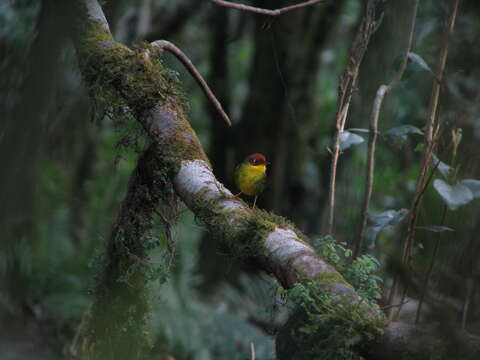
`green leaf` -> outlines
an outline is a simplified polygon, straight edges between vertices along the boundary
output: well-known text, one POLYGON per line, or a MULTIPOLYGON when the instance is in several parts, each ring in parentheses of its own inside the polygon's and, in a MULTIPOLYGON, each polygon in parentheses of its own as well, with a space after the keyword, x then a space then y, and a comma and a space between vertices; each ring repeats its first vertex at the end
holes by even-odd
POLYGON ((469 188, 473 195, 475 199, 480 198, 480 180, 470 179, 465 179, 459 182, 461 184, 469 188))
POLYGON ((375 223, 375 224, 383 227, 396 225, 402 221, 408 213, 407 209, 394 210, 392 209, 370 217, 371 221, 375 223))
POLYGON ((367 133, 371 132, 368 130, 370 129, 359 128, 351 128, 346 131, 352 132, 367 133))
POLYGON ((409 134, 412 134, 423 135, 423 132, 418 128, 412 125, 402 125, 388 130, 384 134, 389 140, 393 142, 397 145, 403 145, 407 139, 409 134))
POLYGON ((340 150, 345 150, 349 148, 354 145, 357 145, 364 142, 364 138, 356 134, 354 134, 348 131, 345 131, 341 133, 340 138, 340 150))
POLYGON ((392 209, 370 217, 370 219, 372 226, 368 227, 365 235, 366 239, 369 243, 373 243, 378 235, 380 231, 389 226, 393 226, 401 222, 405 218, 409 211, 406 209, 394 210, 392 209))
POLYGON ((438 232, 452 231, 456 231, 453 229, 448 227, 442 226, 430 225, 432 226, 427 226, 417 227, 417 229, 421 230, 425 230, 440 233, 438 232))
POLYGON ((454 211, 459 207, 463 205, 467 204, 475 198, 470 188, 460 183, 453 186, 451 186, 444 181, 439 179, 436 179, 433 184, 436 191, 438 192, 442 199, 449 208, 450 210, 454 211))

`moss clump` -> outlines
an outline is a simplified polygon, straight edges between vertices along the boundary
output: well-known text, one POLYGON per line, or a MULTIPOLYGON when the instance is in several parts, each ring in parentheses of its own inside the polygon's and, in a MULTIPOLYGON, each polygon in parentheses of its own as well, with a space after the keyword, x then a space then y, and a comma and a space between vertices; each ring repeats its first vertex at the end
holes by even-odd
MULTIPOLYGON (((250 209, 239 214, 240 209, 226 210, 218 204, 223 200, 230 199, 241 200, 230 195, 208 201, 203 201, 201 194, 193 201, 194 212, 197 214, 197 217, 209 230, 212 235, 219 240, 223 250, 227 251, 233 256, 239 259, 251 261, 269 263, 268 255, 266 251, 265 242, 269 234, 277 228, 286 229, 294 231, 300 241, 310 247, 307 237, 288 220, 285 218, 260 209, 250 209), (232 226, 232 218, 235 218, 235 226, 232 226)), ((248 208, 248 204, 244 203, 245 207, 248 208)))
POLYGON ((337 284, 344 284, 352 288, 353 290, 353 288, 343 277, 340 273, 336 272, 322 272, 313 277, 311 281, 314 281, 318 286, 323 287, 331 286, 337 284))
MULTIPOLYGON (((75 40, 83 77, 98 110, 117 124, 139 122, 151 139, 158 144, 158 154, 170 168, 170 173, 175 174, 179 170, 182 160, 201 159, 209 163, 199 141, 186 119, 187 101, 179 85, 177 73, 166 69, 158 55, 158 49, 148 44, 140 44, 133 50, 114 41, 109 31, 103 27, 101 22, 91 19, 87 15, 87 9, 80 4, 76 10, 82 13, 85 20, 77 24, 77 33, 81 35, 75 40)), ((142 150, 136 145, 147 142, 138 141, 140 132, 134 130, 133 135, 129 132, 122 140, 124 145, 136 147, 138 152, 142 150)))
POLYGON ((276 214, 260 209, 256 208, 252 210, 256 216, 260 217, 265 220, 275 224, 279 228, 284 229, 288 229, 294 231, 300 241, 306 245, 311 246, 309 242, 308 237, 300 230, 295 226, 295 224, 286 218, 276 214))
MULTIPOLYGON (((104 104, 110 108, 120 108, 124 111, 128 111, 125 106, 129 108, 137 118, 141 118, 146 112, 165 102, 169 98, 175 99, 178 104, 183 106, 185 103, 183 94, 178 89, 178 83, 170 71, 166 70, 161 61, 156 57, 150 57, 146 55, 149 47, 145 45, 133 50, 111 40, 106 45, 98 44, 98 40, 92 42, 97 47, 86 46, 80 50, 84 53, 80 63, 83 75, 91 95, 96 101, 104 104)), ((101 28, 97 32, 105 31, 101 28)), ((115 115, 121 115, 118 111, 115 115)))
POLYGON ((201 196, 194 200, 193 206, 198 219, 205 225, 213 237, 217 238, 222 247, 235 257, 242 260, 248 260, 262 255, 265 250, 264 242, 268 234, 274 230, 277 225, 259 216, 255 212, 245 211, 239 216, 239 209, 231 210, 226 210, 218 204, 221 200, 235 198, 229 195, 224 197, 208 201, 201 200, 201 196), (232 226, 232 216, 236 217, 236 225, 232 226))
POLYGON ((269 233, 275 230, 276 224, 262 217, 258 216, 254 213, 253 215, 244 218, 241 225, 242 231, 240 234, 238 244, 232 243, 230 245, 233 255, 241 259, 247 259, 253 257, 255 257, 259 259, 266 255, 265 252, 265 241, 269 233))
MULTIPOLYGON (((87 39, 81 42, 79 48, 83 76, 96 106, 104 116, 112 119, 118 128, 124 128, 126 124, 133 124, 138 121, 151 139, 157 143, 158 156, 169 168, 169 172, 174 175, 180 168, 182 160, 202 159, 208 163, 208 160, 195 133, 186 119, 187 102, 180 88, 176 73, 165 68, 162 62, 156 54, 157 49, 143 43, 133 50, 114 42, 106 33, 99 23, 92 21, 89 28, 87 39)), ((137 145, 147 143, 141 136, 138 126, 134 131, 128 131, 122 135, 121 144, 127 147, 133 147, 140 152, 143 147, 137 145)), ((128 125, 126 129, 130 130, 132 126, 128 125)))
POLYGON ((203 160, 210 167, 210 163, 195 133, 183 114, 178 111, 167 109, 158 109, 156 113, 161 115, 165 113, 165 117, 176 115, 176 118, 169 128, 155 135, 155 140, 157 144, 158 156, 163 162, 169 166, 171 175, 177 174, 180 169, 182 161, 189 160, 203 160))

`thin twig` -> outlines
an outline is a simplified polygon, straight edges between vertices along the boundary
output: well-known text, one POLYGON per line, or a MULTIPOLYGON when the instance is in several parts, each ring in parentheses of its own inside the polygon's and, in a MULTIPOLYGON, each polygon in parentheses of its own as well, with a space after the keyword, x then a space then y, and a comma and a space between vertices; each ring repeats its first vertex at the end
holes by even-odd
MULTIPOLYGON (((434 135, 439 133, 439 127, 435 125, 438 115, 438 106, 441 87, 445 71, 449 45, 449 40, 453 32, 458 6, 460 0, 455 0, 449 19, 448 28, 439 57, 437 76, 440 82, 434 81, 426 127, 426 148, 423 159, 422 168, 417 181, 416 195, 414 198, 413 207, 409 217, 408 226, 408 231, 406 241, 406 250, 411 249, 411 243, 414 237, 417 218, 416 214, 417 210, 420 205, 424 187, 427 170, 430 167, 432 155, 437 142, 437 137, 434 135)), ((409 259, 409 250, 403 256, 404 262, 407 263, 409 259)))
MULTIPOLYGON (((393 321, 398 321, 403 305, 402 303, 405 301, 409 288, 408 283, 403 289, 402 296, 400 300, 400 304, 394 317, 393 321)), ((391 311, 391 309, 388 310, 391 311)))
MULTIPOLYGON (((422 306, 428 289, 428 284, 430 280, 433 268, 439 247, 440 241, 442 234, 439 234, 436 239, 433 253, 430 264, 426 273, 423 287, 422 292, 417 309, 415 321, 415 324, 418 324, 420 318, 422 306)), ((447 205, 444 205, 443 211, 441 219, 440 226, 444 225, 447 212, 447 205)), ((455 161, 456 149, 460 141, 459 139, 458 141, 452 150, 452 166, 455 161)), ((431 174, 429 179, 425 187, 428 186, 428 182, 431 181, 432 176, 438 167, 440 163, 440 159, 438 159, 437 163, 431 174)), ((438 123, 434 133, 434 138, 438 139, 439 135, 440 136, 439 125, 438 123)), ((456 174, 454 172, 452 180, 455 181, 456 174)), ((452 140, 456 142, 456 139, 452 140)))
POLYGON ((415 0, 412 10, 411 21, 406 49, 399 70, 388 85, 383 84, 379 87, 373 104, 370 124, 368 153, 367 164, 367 179, 365 187, 365 192, 361 215, 361 227, 354 247, 353 258, 358 257, 361 253, 366 229, 369 207, 373 190, 376 142, 378 134, 378 124, 379 116, 385 95, 391 91, 399 84, 407 65, 408 57, 412 47, 416 20, 419 0, 415 0))
POLYGON ((472 295, 474 292, 474 288, 475 284, 472 278, 467 278, 466 283, 466 293, 464 303, 462 309, 462 314, 461 329, 464 330, 466 329, 466 324, 468 312, 471 300, 472 295))
MULTIPOLYGON (((431 171, 425 183, 423 189, 421 189, 419 199, 421 198, 429 186, 438 167, 440 163, 439 159, 431 171)), ((388 302, 389 303, 391 303, 396 295, 398 284, 398 274, 395 274, 392 287, 389 295, 388 302)), ((407 288, 405 288, 403 292, 402 299, 404 298, 406 294, 407 288)), ((398 318, 401 308, 397 311, 396 318, 398 318)), ((436 132, 436 139, 438 139, 440 135, 439 136, 439 132, 436 132)), ((411 254, 411 249, 408 249, 407 252, 411 254)), ((390 318, 392 314, 390 311, 388 314, 390 318)))
POLYGON ((381 310, 386 310, 391 308, 398 307, 402 306, 408 303, 411 300, 407 300, 403 301, 397 304, 388 305, 381 308, 381 310))
POLYGON ((251 342, 251 360, 255 360, 255 347, 253 342, 251 342))
POLYGON ((252 12, 255 13, 275 17, 294 10, 318 4, 327 0, 310 0, 302 3, 281 8, 277 9, 273 9, 273 10, 255 7, 242 4, 239 4, 228 1, 218 0, 210 0, 214 3, 218 5, 244 11, 252 12))
MULTIPOLYGON (((425 189, 425 181, 427 173, 431 163, 431 158, 437 143, 440 126, 436 124, 438 115, 438 108, 440 92, 443 81, 448 53, 449 45, 449 40, 453 33, 458 8, 459 0, 455 0, 449 16, 448 25, 447 29, 439 56, 439 60, 437 65, 436 78, 433 84, 426 125, 425 140, 425 151, 422 160, 421 169, 417 179, 417 183, 414 197, 407 222, 407 235, 403 244, 402 261, 403 265, 409 265, 411 254, 417 222, 417 214, 420 207, 425 189)), ((398 285, 398 277, 395 276, 389 298, 389 304, 393 300, 396 294, 398 285)))
POLYGON ((191 61, 186 54, 183 53, 180 49, 170 42, 165 40, 159 40, 151 43, 150 45, 157 48, 162 56, 163 50, 166 50, 173 54, 186 68, 192 76, 197 82, 207 97, 212 103, 223 119, 229 126, 233 126, 228 116, 223 109, 222 105, 217 99, 208 85, 191 61))
POLYGON ((68 348, 69 353, 72 358, 77 358, 80 352, 79 349, 79 342, 84 334, 84 330, 91 318, 91 307, 88 308, 88 309, 84 311, 81 321, 77 328, 72 342, 68 348))
MULTIPOLYGON (((417 309, 416 314, 415 320, 415 324, 418 324, 420 317, 421 311, 427 291, 428 287, 428 283, 429 283, 435 262, 438 251, 441 238, 441 234, 437 234, 434 249, 429 266, 426 273, 424 283, 422 288, 422 292, 417 309)), ((447 211, 447 207, 448 206, 444 205, 440 226, 444 226, 447 211)))
POLYGON ((423 188, 420 192, 421 197, 423 197, 423 196, 430 184, 433 179, 433 177, 435 174, 441 161, 439 160, 438 160, 431 171, 423 188))
POLYGON ((328 232, 330 235, 333 231, 335 200, 336 173, 339 155, 340 155, 340 137, 344 130, 351 99, 356 83, 359 69, 371 37, 378 28, 376 21, 375 0, 369 0, 366 12, 360 24, 353 42, 348 63, 347 68, 340 82, 339 89, 339 99, 337 109, 335 124, 335 131, 333 149, 331 149, 332 159, 330 174, 328 205, 328 232))

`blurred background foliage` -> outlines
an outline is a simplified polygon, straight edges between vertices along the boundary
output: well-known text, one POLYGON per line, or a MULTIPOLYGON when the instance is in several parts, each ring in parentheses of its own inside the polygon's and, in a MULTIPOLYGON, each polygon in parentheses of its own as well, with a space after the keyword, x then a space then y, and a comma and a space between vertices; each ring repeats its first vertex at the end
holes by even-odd
MULTIPOLYGON (((92 300, 91 295, 98 264, 140 149, 122 145, 124 136, 136 131, 134 125, 118 124, 102 115, 102 110, 88 99, 73 50, 62 23, 53 21, 52 1, 10 0, 0 2, 0 231, 2 246, 0 257, 0 354, 12 359, 68 357, 69 348, 92 300)), ((274 19, 215 6, 206 0, 108 0, 104 8, 117 40, 128 45, 165 38, 183 49, 206 78, 235 124, 228 130, 185 70, 167 54, 166 63, 177 71, 190 103, 189 118, 209 155, 217 177, 231 188, 233 169, 248 153, 263 152, 270 162, 268 186, 258 205, 290 218, 310 237, 317 238, 325 234, 330 159, 329 148, 333 134, 339 79, 346 66, 351 41, 364 10, 364 0, 336 0, 274 19)), ((185 209, 173 231, 178 247, 166 285, 152 280, 151 339, 156 359, 250 359, 250 343, 255 343, 256 359, 274 359, 273 336, 287 316, 273 281, 250 266, 233 262, 185 209)), ((371 215, 368 249, 384 264, 397 255, 406 232, 401 217, 391 223, 373 215, 410 208, 420 164, 422 132, 426 117, 434 70, 451 1, 421 0, 412 56, 401 84, 386 99, 380 118, 380 132, 371 215), (397 127, 404 125, 417 127, 407 136, 397 127)), ((422 317, 438 320, 438 314, 474 333, 480 331, 480 242, 480 206, 476 199, 453 211, 447 209, 438 192, 430 185, 421 211, 415 245, 409 302, 399 315, 401 319, 414 319, 418 289, 429 266, 436 239, 441 239, 422 317)), ((439 115, 443 133, 436 155, 453 169, 450 184, 460 179, 480 179, 480 85, 480 48, 476 42, 480 33, 480 3, 475 0, 463 0, 450 50, 439 115), (455 157, 452 150, 452 132, 462 128, 462 139, 455 157)), ((385 15, 379 31, 374 35, 363 63, 346 128, 367 129, 375 91, 394 74, 407 36, 409 2, 385 1, 385 15)), ((359 137, 340 157, 334 238, 351 245, 358 233, 365 178, 367 143, 359 137)), ((152 262, 163 262, 166 243, 162 230, 153 230, 161 245, 151 251, 152 262)), ((287 5, 293 1, 250 1, 247 3, 269 9, 287 5)), ((386 288, 392 279, 388 266, 381 267, 386 288)), ((352 132, 366 140, 367 132, 352 132)))

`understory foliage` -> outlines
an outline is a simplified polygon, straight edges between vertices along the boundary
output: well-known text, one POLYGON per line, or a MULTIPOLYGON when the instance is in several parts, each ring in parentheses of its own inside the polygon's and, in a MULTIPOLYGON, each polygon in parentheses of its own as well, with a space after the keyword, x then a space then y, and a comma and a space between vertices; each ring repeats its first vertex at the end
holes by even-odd
POLYGON ((155 340, 152 354, 174 354, 176 359, 185 360, 222 359, 243 360, 251 358, 250 345, 254 344, 257 359, 268 360, 275 360, 273 338, 265 330, 254 325, 255 321, 268 323, 271 319, 272 304, 275 288, 270 279, 263 277, 243 275, 236 286, 225 285, 205 297, 196 289, 203 280, 198 274, 198 264, 200 257, 205 255, 200 253, 198 246, 202 234, 191 230, 197 227, 191 214, 186 213, 180 219, 181 223, 176 227, 175 232, 179 239, 175 266, 167 283, 163 285, 157 282, 152 284, 153 298, 150 333, 155 340))
POLYGON ((361 348, 375 339, 382 334, 385 323, 383 318, 373 316, 366 316, 360 308, 362 303, 354 304, 342 297, 333 298, 326 294, 314 280, 308 280, 298 284, 293 288, 285 293, 285 298, 295 305, 298 310, 294 317, 301 319, 299 326, 292 325, 291 329, 293 338, 303 354, 310 358, 345 360, 362 359, 357 353, 361 348))
POLYGON ((338 270, 343 276, 355 289, 361 297, 360 302, 354 303, 343 296, 335 297, 328 295, 315 279, 302 281, 289 290, 281 290, 284 299, 294 305, 295 313, 293 317, 301 320, 299 326, 294 325, 290 326, 290 330, 301 351, 306 355, 321 359, 352 360, 362 358, 357 354, 362 345, 368 344, 383 333, 383 328, 386 324, 384 318, 380 315, 365 316, 365 310, 361 308, 363 303, 366 303, 374 309, 380 311, 375 301, 381 297, 379 283, 382 279, 375 274, 380 264, 372 255, 364 255, 352 261, 352 252, 330 236, 313 241, 317 253, 338 270))
POLYGON ((326 236, 322 238, 313 240, 313 244, 317 253, 324 259, 336 268, 340 272, 347 282, 353 286, 358 294, 368 303, 375 305, 377 300, 382 297, 381 290, 379 283, 383 282, 382 278, 375 274, 379 271, 380 263, 374 256, 367 254, 360 256, 352 260, 352 251, 346 247, 347 244, 338 242, 332 236, 326 236))

